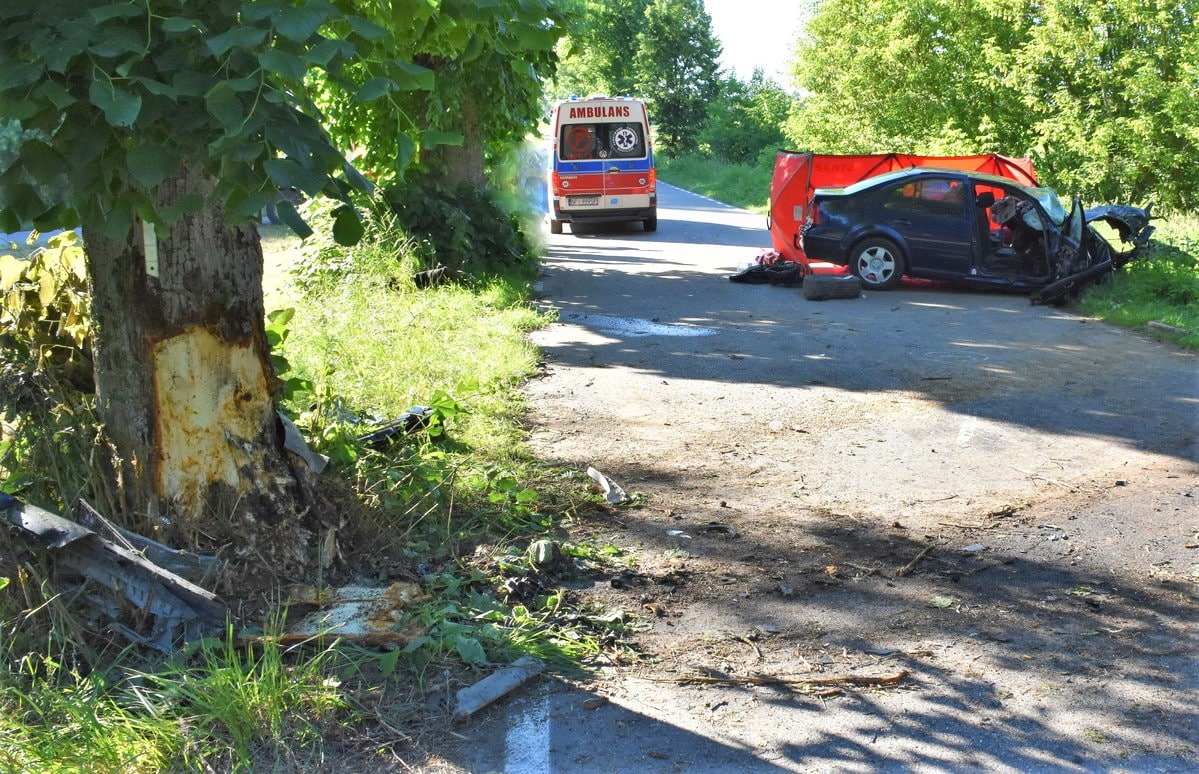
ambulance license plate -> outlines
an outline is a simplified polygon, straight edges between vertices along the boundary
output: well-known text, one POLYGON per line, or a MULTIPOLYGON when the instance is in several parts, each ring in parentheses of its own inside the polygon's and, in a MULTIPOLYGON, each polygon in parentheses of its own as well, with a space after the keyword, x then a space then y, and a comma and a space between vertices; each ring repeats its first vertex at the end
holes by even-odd
POLYGON ((573 206, 594 206, 599 204, 599 196, 575 196, 573 197, 568 197, 568 205, 573 206))

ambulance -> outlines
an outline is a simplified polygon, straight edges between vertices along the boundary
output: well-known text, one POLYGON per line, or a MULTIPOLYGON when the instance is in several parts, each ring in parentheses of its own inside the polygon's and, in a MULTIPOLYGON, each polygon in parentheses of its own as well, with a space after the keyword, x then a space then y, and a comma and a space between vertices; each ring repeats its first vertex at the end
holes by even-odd
POLYGON ((640 221, 648 233, 657 230, 656 178, 651 143, 648 113, 643 101, 634 98, 593 96, 586 98, 573 97, 555 104, 551 114, 551 169, 548 183, 550 232, 561 235, 564 224, 640 221))

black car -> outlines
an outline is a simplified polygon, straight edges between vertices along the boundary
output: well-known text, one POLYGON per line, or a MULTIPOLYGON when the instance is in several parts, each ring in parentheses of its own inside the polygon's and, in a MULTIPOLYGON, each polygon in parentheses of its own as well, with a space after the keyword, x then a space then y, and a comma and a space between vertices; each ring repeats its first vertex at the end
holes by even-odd
POLYGON ((816 188, 798 242, 809 260, 848 266, 865 288, 881 290, 895 287, 903 276, 941 280, 981 287, 998 287, 1030 292, 1034 302, 1058 302, 1132 260, 1153 234, 1148 208, 1108 205, 1084 211, 1077 198, 1069 211, 1055 192, 1047 188, 1023 186, 1004 177, 969 171, 916 167, 875 176, 843 188, 816 188), (1119 252, 1092 224, 1106 221, 1125 250, 1119 252))

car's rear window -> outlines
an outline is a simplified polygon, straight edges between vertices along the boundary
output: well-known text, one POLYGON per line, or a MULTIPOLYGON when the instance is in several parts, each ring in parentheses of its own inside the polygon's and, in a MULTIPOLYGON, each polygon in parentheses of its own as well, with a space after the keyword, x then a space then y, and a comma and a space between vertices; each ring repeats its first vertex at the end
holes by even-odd
POLYGON ((616 158, 636 158, 646 156, 643 127, 639 122, 627 122, 615 123, 602 122, 562 124, 558 145, 560 158, 568 160, 590 160, 616 158))

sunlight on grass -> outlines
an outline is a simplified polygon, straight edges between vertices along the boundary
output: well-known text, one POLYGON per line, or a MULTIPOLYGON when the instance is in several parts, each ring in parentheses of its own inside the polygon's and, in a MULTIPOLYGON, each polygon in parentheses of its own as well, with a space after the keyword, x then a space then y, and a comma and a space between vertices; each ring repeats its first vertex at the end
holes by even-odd
POLYGON ((685 156, 680 158, 658 161, 659 176, 665 182, 704 195, 733 206, 764 214, 768 211, 772 172, 770 167, 739 165, 685 156))

